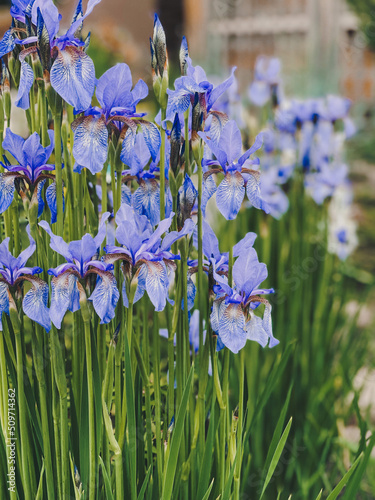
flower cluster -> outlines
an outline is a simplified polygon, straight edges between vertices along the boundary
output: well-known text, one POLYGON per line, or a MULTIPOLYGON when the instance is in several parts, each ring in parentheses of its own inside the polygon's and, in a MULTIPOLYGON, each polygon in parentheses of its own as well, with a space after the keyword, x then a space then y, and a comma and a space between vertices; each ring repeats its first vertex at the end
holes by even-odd
MULTIPOLYGON (((265 345, 263 331, 271 338, 269 323, 260 324, 257 316, 250 314, 249 305, 264 303, 255 284, 251 290, 236 278, 233 289, 223 283, 230 267, 228 255, 219 253, 217 238, 205 219, 208 201, 215 193, 218 210, 228 220, 235 219, 243 204, 245 192, 251 205, 268 213, 270 208, 262 192, 259 159, 252 156, 262 147, 262 135, 257 136, 252 147, 244 151, 240 129, 220 107, 220 97, 235 84, 234 67, 229 78, 215 86, 200 66, 193 66, 185 37, 182 42, 180 54, 181 75, 174 83, 174 90, 169 90, 169 72, 164 29, 156 15, 153 36, 150 41, 154 91, 161 106, 161 113, 154 124, 137 111, 137 104, 148 95, 148 87, 141 79, 134 85, 129 67, 124 63, 117 64, 96 80, 94 64, 86 52, 90 37, 83 38, 83 22, 101 0, 89 0, 85 12, 79 0, 69 29, 63 35, 59 34, 60 16, 52 1, 33 1, 14 0, 12 6, 12 25, 0 43, 0 56, 18 89, 16 105, 33 114, 35 82, 45 90, 52 116, 57 117, 68 104, 73 107, 77 116, 71 124, 72 156, 75 162, 72 169, 66 143, 63 152, 68 161, 61 182, 60 143, 54 145, 54 132, 48 129, 49 145, 34 131, 26 141, 8 129, 2 146, 5 153, 0 176, 0 212, 5 213, 12 203, 16 189, 23 202, 25 211, 37 235, 36 220, 42 215, 44 207, 44 191, 50 214, 50 221, 44 220, 38 224, 50 236, 50 246, 59 265, 46 270, 51 277, 51 301, 48 309, 48 285, 43 282, 43 295, 32 290, 23 298, 27 303, 31 293, 44 317, 38 321, 48 330, 50 321, 60 330, 66 312, 80 309, 82 296, 87 294, 102 324, 114 320, 120 296, 125 307, 132 307, 146 291, 156 311, 162 311, 174 296, 172 281, 179 256, 177 241, 198 234, 203 246, 204 262, 195 254, 188 257, 188 310, 194 309, 196 289, 193 275, 205 271, 216 284, 211 291, 216 294, 211 319, 213 328, 227 347, 236 352, 245 343, 237 341, 238 329, 224 331, 221 322, 224 313, 216 314, 217 304, 225 302, 230 310, 242 311, 247 331, 250 325, 258 324, 260 344, 265 345), (101 221, 95 238, 90 233, 66 243, 57 220, 59 199, 64 209, 64 192, 74 207, 73 175, 80 175, 85 168, 95 175, 99 173, 106 179, 108 164, 115 177, 112 190, 95 189, 105 207, 112 203, 116 231, 109 222, 110 212, 101 213, 101 221), (194 173, 198 173, 198 187, 194 182, 194 173), (37 214, 31 210, 37 205, 37 214), (93 104, 94 92, 97 104, 93 104)), ((250 274, 256 270, 255 260, 244 260, 244 252, 253 255, 254 236, 245 237, 246 245, 236 244, 234 254, 250 274)), ((31 281, 21 262, 7 282, 12 289, 22 279, 31 281)), ((4 291, 4 311, 8 310, 7 296, 4 291)), ((30 276, 43 270, 33 267, 30 276)), ((267 302, 264 317, 270 318, 267 302)), ((38 242, 45 239, 40 232, 38 242)), ((201 244, 194 245, 200 253, 201 244)))

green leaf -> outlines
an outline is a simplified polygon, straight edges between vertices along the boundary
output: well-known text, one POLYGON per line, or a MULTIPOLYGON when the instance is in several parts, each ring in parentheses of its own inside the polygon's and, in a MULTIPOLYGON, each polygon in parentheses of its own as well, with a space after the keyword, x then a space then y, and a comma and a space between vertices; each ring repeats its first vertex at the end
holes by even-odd
POLYGON ((213 478, 205 494, 202 498, 202 500, 208 500, 209 497, 214 483, 215 478, 213 478))
POLYGON ((320 500, 322 496, 323 490, 324 489, 321 489, 316 499, 316 500, 320 500))
POLYGON ((371 436, 369 443, 363 455, 363 458, 359 467, 357 467, 355 472, 352 477, 350 482, 349 482, 343 497, 343 500, 352 500, 355 496, 359 489, 361 485, 361 481, 366 469, 369 460, 371 455, 371 452, 375 444, 375 432, 371 436))
MULTIPOLYGON (((286 366, 290 355, 295 346, 295 341, 291 341, 287 346, 285 350, 282 355, 282 357, 278 364, 274 366, 268 378, 264 389, 261 395, 258 399, 255 410, 254 411, 254 415, 247 430, 248 435, 250 431, 258 416, 262 414, 262 410, 266 404, 277 382, 282 379, 282 374, 286 366)), ((245 439, 246 440, 248 436, 246 436, 245 439)))
POLYGON ((145 496, 146 489, 149 483, 149 481, 151 474, 152 469, 150 464, 147 473, 142 485, 140 492, 139 492, 137 500, 143 500, 145 496))
POLYGON ((201 467, 198 484, 197 494, 196 498, 199 499, 203 498, 207 489, 209 481, 211 474, 211 468, 213 455, 214 427, 214 413, 211 413, 211 415, 205 448, 204 454, 201 467))
POLYGON ((222 498, 222 500, 229 500, 231 496, 231 488, 235 469, 238 457, 238 454, 236 454, 233 464, 231 468, 230 473, 227 479, 226 484, 222 498))
POLYGON ((44 464, 44 460, 43 463, 41 471, 37 492, 35 498, 35 500, 39 500, 43 499, 43 478, 45 469, 44 464))
POLYGON ((182 435, 184 428, 184 422, 190 393, 192 384, 194 369, 194 365, 193 363, 188 377, 179 409, 178 409, 175 427, 172 435, 170 451, 166 465, 165 470, 162 492, 162 500, 170 500, 172 494, 173 484, 173 479, 175 475, 182 435))
POLYGON ((276 449, 277 444, 279 441, 281 436, 287 410, 288 407, 293 386, 293 382, 289 388, 289 390, 284 404, 274 431, 271 443, 269 447, 264 467, 264 470, 268 470, 272 458, 276 449))
POLYGON ((112 493, 111 484, 105 465, 100 455, 99 457, 99 462, 102 469, 102 471, 104 482, 106 496, 106 500, 114 500, 113 494, 112 493))
POLYGON ((344 487, 348 482, 351 476, 354 472, 357 466, 361 460, 363 456, 363 451, 358 457, 350 468, 339 482, 332 492, 331 492, 327 498, 327 500, 335 500, 344 487))
POLYGON ((126 397, 126 401, 128 425, 128 436, 129 444, 128 442, 130 467, 130 485, 132 497, 133 500, 137 497, 136 490, 137 492, 137 473, 136 469, 137 457, 137 436, 136 427, 135 406, 133 384, 133 380, 129 348, 128 339, 127 334, 124 335, 125 345, 125 375, 126 397))
POLYGON ((274 472, 283 450, 290 431, 291 426, 292 422, 292 417, 291 417, 279 441, 269 467, 263 487, 260 498, 259 500, 261 500, 274 472))

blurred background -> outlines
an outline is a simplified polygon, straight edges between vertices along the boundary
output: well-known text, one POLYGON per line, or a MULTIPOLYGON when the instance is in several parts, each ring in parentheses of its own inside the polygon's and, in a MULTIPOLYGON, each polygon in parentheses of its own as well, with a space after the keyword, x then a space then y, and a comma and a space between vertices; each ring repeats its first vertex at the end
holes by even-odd
MULTIPOLYGON (((102 0, 92 13, 86 26, 90 26, 92 34, 89 52, 95 62, 97 78, 116 62, 126 62, 131 69, 134 84, 140 77, 152 88, 148 37, 152 36, 154 13, 157 12, 166 32, 171 71, 170 86, 179 73, 178 53, 183 34, 187 37, 190 55, 194 65, 201 64, 212 81, 215 74, 218 79, 227 76, 232 66, 237 66, 238 92, 242 96, 247 119, 258 111, 249 103, 248 88, 253 78, 256 58, 261 55, 277 57, 281 60, 285 96, 303 98, 337 94, 350 98, 353 104, 351 114, 357 128, 357 134, 348 141, 346 157, 354 187, 355 201, 353 209, 358 228, 359 244, 346 270, 356 280, 348 307, 356 308, 361 286, 372 285, 369 299, 358 320, 358 334, 374 325, 375 288, 374 284, 375 266, 375 75, 375 0, 129 0, 102 0)), ((365 374, 358 378, 358 384, 366 383, 359 406, 366 408, 375 401, 375 338, 372 334, 366 361, 365 374)), ((57 1, 62 17, 61 27, 68 27, 76 4, 76 0, 57 1)), ((9 6, 11 2, 1 0, 0 5, 0 29, 3 34, 10 24, 9 6)), ((368 474, 370 485, 362 498, 375 498, 367 495, 374 487, 374 463, 368 474)), ((358 425, 346 426, 355 434, 345 436, 354 444, 358 439, 358 425)), ((372 425, 375 421, 374 408, 369 416, 372 425)), ((146 106, 152 104, 152 96, 146 106)))

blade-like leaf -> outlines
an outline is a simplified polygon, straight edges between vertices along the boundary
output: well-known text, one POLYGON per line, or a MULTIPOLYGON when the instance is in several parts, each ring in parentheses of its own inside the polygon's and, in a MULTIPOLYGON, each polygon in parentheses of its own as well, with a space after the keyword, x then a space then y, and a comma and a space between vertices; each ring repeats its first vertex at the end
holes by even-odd
POLYGON ((162 494, 162 500, 170 500, 172 495, 173 483, 172 479, 175 475, 181 440, 184 427, 184 423, 186 411, 192 384, 194 369, 194 365, 192 365, 186 384, 180 406, 177 415, 175 428, 172 434, 170 453, 166 464, 162 494))
POLYGON ((344 487, 348 482, 350 478, 354 472, 362 458, 363 458, 363 451, 358 457, 350 468, 339 482, 332 492, 331 492, 327 498, 327 500, 335 500, 338 496, 344 487))
POLYGON ((264 493, 271 479, 279 460, 283 450, 290 431, 291 426, 292 422, 292 417, 291 417, 281 437, 271 461, 262 490, 261 495, 259 500, 263 498, 264 493))

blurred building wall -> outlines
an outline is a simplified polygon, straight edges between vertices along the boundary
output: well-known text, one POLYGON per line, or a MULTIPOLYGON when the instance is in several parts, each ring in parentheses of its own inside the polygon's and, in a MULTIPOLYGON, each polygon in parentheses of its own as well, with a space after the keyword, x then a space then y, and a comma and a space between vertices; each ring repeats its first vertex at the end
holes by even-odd
POLYGON ((355 100, 373 100, 375 96, 375 55, 366 48, 363 35, 358 31, 358 21, 355 15, 350 12, 344 0, 185 0, 185 12, 186 28, 191 54, 194 60, 207 61, 213 73, 234 65, 238 67, 237 74, 242 90, 250 82, 256 57, 261 54, 272 55, 282 58, 283 72, 287 90, 300 95, 318 95, 328 92, 339 92, 355 100))

